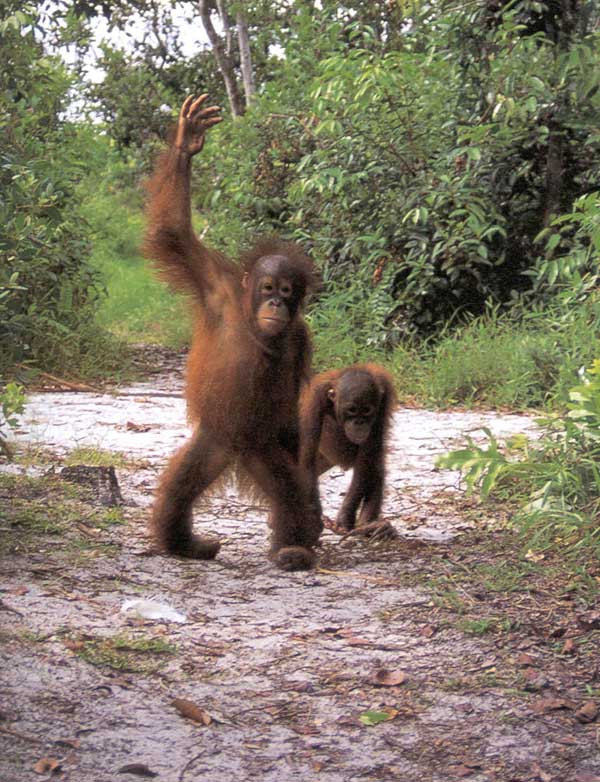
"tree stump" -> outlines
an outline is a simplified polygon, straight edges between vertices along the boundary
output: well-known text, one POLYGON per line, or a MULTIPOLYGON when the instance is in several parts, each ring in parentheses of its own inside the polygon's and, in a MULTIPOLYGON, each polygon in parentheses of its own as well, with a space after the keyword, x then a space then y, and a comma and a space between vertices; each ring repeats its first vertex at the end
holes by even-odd
POLYGON ((114 467, 109 466, 73 465, 62 468, 60 472, 60 477, 67 481, 91 488, 95 494, 98 502, 107 507, 122 505, 123 501, 114 467))

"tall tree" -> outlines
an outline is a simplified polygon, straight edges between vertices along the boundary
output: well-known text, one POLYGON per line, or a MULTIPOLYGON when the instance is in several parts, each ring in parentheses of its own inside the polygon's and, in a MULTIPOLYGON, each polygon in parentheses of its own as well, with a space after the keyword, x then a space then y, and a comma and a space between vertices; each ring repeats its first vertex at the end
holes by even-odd
POLYGON ((211 44, 213 53, 224 82, 231 110, 234 117, 241 116, 250 102, 255 91, 248 29, 244 14, 240 7, 236 12, 237 44, 243 80, 245 99, 242 97, 236 73, 235 48, 230 16, 224 0, 216 0, 216 4, 209 0, 199 0, 199 10, 203 26, 211 44), (218 34, 212 22, 212 14, 216 9, 222 29, 222 35, 218 34))
POLYGON ((244 14, 240 8, 236 13, 236 18, 240 58, 240 65, 242 73, 245 97, 247 106, 251 103, 256 91, 250 44, 248 25, 244 14))

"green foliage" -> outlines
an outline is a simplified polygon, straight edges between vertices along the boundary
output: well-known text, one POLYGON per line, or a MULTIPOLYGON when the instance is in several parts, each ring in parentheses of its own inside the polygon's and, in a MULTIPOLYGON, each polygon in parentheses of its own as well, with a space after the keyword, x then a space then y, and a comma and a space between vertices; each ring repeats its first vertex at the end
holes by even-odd
POLYGON ((368 727, 376 726, 380 723, 393 719, 395 715, 395 711, 393 710, 382 711, 376 710, 369 710, 359 715, 359 719, 362 724, 368 727))
MULTIPOLYGON (((577 368, 597 355, 600 323, 597 300, 600 151, 597 117, 600 106, 597 10, 581 2, 579 15, 522 0, 510 4, 454 6, 323 2, 319 15, 303 0, 291 6, 253 3, 246 7, 259 92, 246 116, 215 128, 194 167, 196 204, 210 213, 202 229, 207 241, 235 257, 259 232, 299 239, 316 259, 325 283, 308 312, 316 337, 319 368, 365 359, 386 360, 400 377, 403 390, 432 402, 532 406, 565 399, 577 368)), ((105 122, 102 140, 83 120, 76 125, 64 118, 72 80, 56 58, 48 57, 32 35, 33 25, 83 51, 91 39, 85 23, 100 11, 94 4, 58 9, 54 20, 37 15, 34 7, 10 3, 3 16, 1 140, 4 234, 0 234, 0 249, 10 261, 0 268, 0 362, 34 361, 58 367, 87 357, 98 367, 99 324, 128 340, 153 340, 182 345, 190 331, 183 307, 155 281, 137 253, 141 227, 140 177, 184 94, 206 88, 223 104, 222 88, 209 50, 184 58, 170 11, 156 8, 146 35, 123 51, 105 45, 101 60, 106 78, 86 93, 105 122), (103 282, 110 296, 101 300, 103 282)), ((148 9, 126 4, 114 9, 111 24, 125 33, 136 9, 149 20, 148 9)))
POLYGON ((170 57, 167 64, 156 58, 156 52, 148 52, 139 41, 133 54, 104 45, 97 64, 105 73, 103 81, 87 86, 87 97, 96 107, 104 121, 107 133, 121 151, 132 150, 142 158, 147 165, 152 159, 158 140, 163 139, 172 123, 174 114, 187 95, 196 92, 200 84, 204 91, 211 91, 214 100, 219 99, 221 91, 215 76, 214 58, 209 52, 203 51, 195 57, 188 59, 170 57))
POLYGON ((406 20, 409 31, 401 49, 388 48, 365 26, 356 21, 349 29, 332 21, 325 31, 300 13, 275 82, 267 86, 244 121, 218 131, 220 155, 212 163, 217 185, 210 208, 216 209, 215 236, 225 237, 221 221, 241 212, 242 228, 235 224, 234 241, 257 231, 275 231, 296 237, 310 247, 322 268, 328 291, 337 294, 360 269, 367 299, 376 285, 383 287, 388 309, 371 320, 371 331, 389 346, 411 334, 434 334, 462 313, 480 314, 491 300, 509 305, 531 287, 538 298, 541 294, 536 280, 546 275, 547 248, 543 248, 544 227, 576 204, 574 216, 561 232, 563 257, 586 256, 570 264, 593 266, 589 233, 583 219, 575 225, 582 208, 591 220, 594 196, 583 196, 596 184, 600 170, 600 148, 596 125, 600 91, 597 35, 560 17, 552 18, 553 35, 540 33, 552 27, 531 4, 520 2, 493 12, 479 6, 458 11, 424 9, 424 18, 406 20), (557 156, 563 161, 558 172, 553 167, 557 156), (302 75, 303 92, 298 90, 300 68, 302 75), (318 45, 319 57, 310 56, 318 45))
POLYGON ((568 295, 574 305, 586 297, 597 285, 599 276, 598 267, 600 260, 600 193, 590 193, 575 200, 571 211, 553 219, 549 226, 541 231, 535 241, 544 242, 544 256, 539 259, 535 267, 528 274, 533 278, 535 287, 539 294, 552 295, 557 289, 568 295))
POLYGON ((25 405, 25 396, 24 389, 19 385, 15 383, 8 383, 0 393, 0 452, 9 457, 11 456, 11 450, 7 440, 7 427, 15 428, 18 423, 18 417, 23 413, 25 405))
POLYGON ((577 372, 582 365, 591 363, 600 350, 600 301, 594 290, 574 301, 572 291, 565 288, 542 307, 533 307, 526 302, 515 305, 511 311, 503 312, 496 308, 488 308, 485 314, 453 329, 448 329, 422 352, 430 376, 426 385, 427 397, 436 404, 478 404, 524 408, 566 403, 569 389, 577 379, 577 372))
POLYGON ((478 489, 483 500, 493 491, 502 489, 514 498, 528 496, 516 519, 531 547, 559 546, 566 549, 578 549, 585 546, 600 555, 600 530, 597 521, 600 506, 600 360, 596 360, 588 371, 582 373, 581 384, 571 389, 568 413, 539 420, 543 431, 541 437, 531 443, 522 435, 508 443, 508 454, 504 454, 490 431, 484 430, 488 438, 488 447, 480 447, 469 438, 466 447, 441 457, 437 463, 438 467, 461 470, 470 491, 478 489))
POLYGON ((161 638, 144 637, 136 638, 124 635, 116 635, 112 637, 94 637, 83 640, 73 639, 69 641, 75 653, 90 664, 119 671, 152 672, 157 670, 165 663, 155 656, 175 654, 177 650, 175 646, 161 638))
POLYGON ((142 193, 137 160, 133 157, 122 158, 115 150, 115 145, 105 139, 97 139, 98 156, 103 158, 79 187, 82 214, 89 226, 92 242, 91 265, 101 278, 107 294, 98 304, 96 321, 99 326, 128 343, 158 343, 180 348, 188 341, 191 329, 189 313, 185 300, 169 291, 154 275, 148 263, 139 253, 144 227, 144 218, 142 212, 142 193))
POLYGON ((47 56, 33 34, 38 18, 35 11, 30 9, 7 17, 0 12, 2 39, 0 56, 0 193, 0 368, 23 362, 54 369, 77 363, 94 345, 96 350, 102 337, 93 324, 92 313, 100 292, 97 276, 88 263, 90 250, 89 231, 78 209, 76 186, 86 170, 86 137, 64 118, 71 81, 59 58, 47 56))

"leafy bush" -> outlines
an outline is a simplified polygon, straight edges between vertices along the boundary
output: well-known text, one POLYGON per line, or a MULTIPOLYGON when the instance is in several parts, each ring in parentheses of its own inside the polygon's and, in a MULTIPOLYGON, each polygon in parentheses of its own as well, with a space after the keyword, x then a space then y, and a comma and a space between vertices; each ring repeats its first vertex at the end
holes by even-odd
MULTIPOLYGON (((388 301, 385 316, 372 318, 372 330, 392 346, 403 336, 435 334, 459 315, 481 314, 491 301, 510 306, 521 293, 533 289, 536 300, 547 300, 534 280, 546 274, 549 247, 542 244, 553 215, 563 215, 596 184, 600 170, 600 144, 595 121, 600 102, 597 34, 569 25, 567 18, 552 18, 555 34, 543 34, 545 14, 530 3, 518 2, 492 11, 484 7, 449 13, 429 10, 406 36, 401 49, 387 52, 368 28, 355 24, 347 36, 317 41, 324 50, 311 66, 302 58, 304 95, 292 77, 299 62, 290 55, 243 121, 217 131, 221 152, 212 162, 217 186, 211 206, 217 211, 210 231, 225 239, 224 220, 241 213, 232 237, 242 240, 254 231, 274 231, 298 238, 313 250, 327 282, 344 289, 361 269, 367 299, 378 284, 388 301), (553 160, 563 160, 557 175, 553 160)), ((577 230, 574 216, 561 232, 562 256, 585 255, 590 239, 577 230)), ((288 48, 294 56, 296 43, 292 34, 288 48)))
POLYGON ((540 419, 542 433, 540 439, 530 442, 522 435, 509 441, 507 453, 503 452, 490 430, 485 430, 489 445, 482 448, 469 438, 466 447, 443 456, 437 462, 437 467, 461 470, 470 491, 478 490, 484 500, 492 493, 500 491, 512 498, 528 497, 515 518, 531 547, 556 547, 575 550, 588 547, 600 556, 600 528, 597 521, 600 508, 600 360, 596 360, 587 372, 582 372, 581 383, 570 391, 569 412, 565 415, 540 419))
POLYGON ((138 161, 134 156, 125 157, 118 153, 114 143, 104 138, 96 138, 92 149, 99 160, 92 165, 92 172, 79 184, 78 191, 82 214, 89 228, 92 245, 90 264, 102 281, 107 293, 98 303, 96 323, 119 339, 129 343, 158 343, 180 348, 189 338, 191 329, 188 309, 183 298, 172 293, 156 278, 147 262, 139 253, 144 227, 144 217, 142 212, 143 192, 138 161))
POLYGON ((25 398, 24 389, 16 383, 8 383, 0 393, 0 406, 1 410, 0 419, 0 452, 10 458, 12 454, 7 438, 7 427, 14 428, 18 422, 18 416, 23 413, 25 404, 25 398))
POLYGON ((0 249, 0 368, 26 361, 45 368, 58 368, 75 363, 94 345, 97 350, 102 338, 93 324, 92 312, 101 292, 98 277, 88 263, 90 251, 89 230, 78 209, 76 186, 85 172, 87 141, 63 118, 71 82, 60 59, 46 56, 32 33, 37 21, 36 12, 30 9, 7 17, 0 14, 2 45, 0 52, 0 75, 4 88, 0 93, 0 249))

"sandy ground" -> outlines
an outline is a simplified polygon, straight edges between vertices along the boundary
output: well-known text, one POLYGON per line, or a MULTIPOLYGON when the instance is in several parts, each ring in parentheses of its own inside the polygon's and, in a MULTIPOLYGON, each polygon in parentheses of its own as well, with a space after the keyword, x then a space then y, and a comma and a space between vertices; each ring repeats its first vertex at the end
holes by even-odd
MULTIPOLYGON (((596 724, 581 719, 578 711, 600 693, 593 606, 531 588, 531 579, 514 590, 462 584, 460 573, 489 563, 497 574, 513 572, 504 554, 491 546, 490 519, 463 496, 456 473, 434 470, 434 459, 467 434, 488 426, 500 437, 534 428, 526 416, 399 409, 393 422, 384 515, 399 533, 398 541, 374 543, 324 532, 318 569, 307 573, 282 574, 268 563, 265 508, 250 505, 231 490, 210 499, 196 514, 198 528, 223 540, 222 552, 212 564, 149 555, 145 521, 157 475, 170 454, 188 435, 178 373, 167 372, 115 394, 43 393, 31 395, 17 441, 43 453, 44 469, 78 447, 91 447, 126 455, 127 465, 117 469, 126 524, 102 526, 79 518, 68 541, 42 531, 35 546, 20 544, 19 522, 0 512, 0 534, 10 541, 0 559, 0 781, 5 782, 49 778, 86 782, 107 782, 147 777, 171 782, 292 781, 312 782, 403 781, 599 782, 600 762, 596 724), (133 599, 159 600, 181 613, 184 621, 141 618, 122 608, 133 599), (572 631, 580 616, 589 617, 588 628, 577 625, 581 638, 572 631), (483 618, 494 631, 473 632, 483 618), (564 644, 573 635, 580 655, 564 644)), ((350 476, 334 469, 321 482, 325 512, 334 516, 350 476)), ((11 497, 0 497, 9 509, 11 497)))

